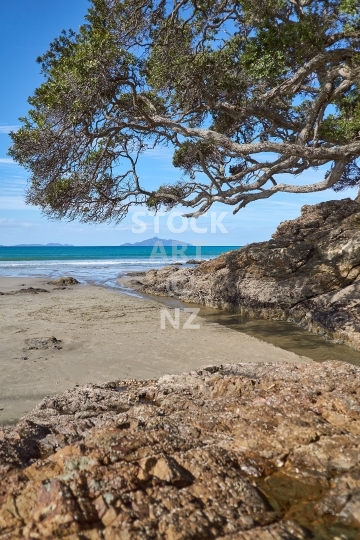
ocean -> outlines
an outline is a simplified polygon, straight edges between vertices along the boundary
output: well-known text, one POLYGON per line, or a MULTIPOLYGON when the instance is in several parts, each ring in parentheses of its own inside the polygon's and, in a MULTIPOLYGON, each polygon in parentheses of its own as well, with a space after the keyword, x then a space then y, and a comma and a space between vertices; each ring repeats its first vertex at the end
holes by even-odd
MULTIPOLYGON (((208 260, 214 258, 227 251, 237 249, 242 246, 215 246, 187 247, 182 254, 174 252, 171 247, 156 248, 148 247, 139 247, 99 246, 89 247, 55 246, 47 247, 24 246, 18 247, 0 247, 0 276, 21 277, 48 277, 52 279, 62 276, 73 276, 82 283, 91 283, 113 288, 130 295, 139 296, 139 294, 117 283, 117 278, 131 271, 144 271, 178 262, 185 262, 190 259, 208 260)), ((203 307, 200 314, 208 320, 248 334, 274 345, 321 362, 328 359, 343 360, 360 366, 360 353, 344 345, 339 345, 325 340, 320 336, 311 333, 290 322, 265 320, 245 317, 241 315, 203 307)))
POLYGON ((177 262, 184 262, 192 259, 201 260, 207 260, 216 257, 229 250, 238 249, 238 246, 189 246, 185 248, 179 247, 175 248, 166 246, 146 247, 129 246, 123 247, 115 246, 14 246, 12 247, 0 247, 0 276, 19 277, 48 277, 52 279, 60 276, 71 275, 83 283, 94 283, 113 287, 116 286, 116 278, 132 271, 145 271, 177 262))

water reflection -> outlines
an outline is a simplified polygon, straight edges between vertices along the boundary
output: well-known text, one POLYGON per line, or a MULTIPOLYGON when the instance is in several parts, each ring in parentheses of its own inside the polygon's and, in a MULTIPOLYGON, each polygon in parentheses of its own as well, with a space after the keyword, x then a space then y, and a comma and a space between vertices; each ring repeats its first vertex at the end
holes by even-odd
MULTIPOLYGON (((313 334, 293 323, 282 321, 276 321, 246 317, 242 315, 200 305, 181 302, 176 298, 156 296, 137 292, 136 296, 153 300, 166 306, 171 309, 177 308, 194 307, 200 308, 199 316, 210 322, 223 325, 237 331, 242 332, 286 350, 312 359, 318 362, 329 360, 338 360, 360 366, 360 352, 346 346, 329 341, 319 335, 313 334)), ((122 293, 129 294, 132 290, 118 284, 118 288, 122 293)))
POLYGON ((357 351, 345 345, 336 344, 326 340, 321 336, 311 333, 292 323, 283 321, 275 321, 245 317, 239 314, 230 313, 214 309, 201 307, 199 315, 211 322, 220 324, 245 333, 281 348, 295 353, 302 356, 306 356, 318 362, 322 362, 328 360, 335 360, 344 361, 356 365, 360 365, 360 351, 357 351))

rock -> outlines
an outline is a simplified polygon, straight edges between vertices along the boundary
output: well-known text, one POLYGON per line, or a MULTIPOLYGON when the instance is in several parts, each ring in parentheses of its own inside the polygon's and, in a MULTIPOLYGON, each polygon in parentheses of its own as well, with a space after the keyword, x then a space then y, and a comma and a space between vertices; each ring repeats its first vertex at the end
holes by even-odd
POLYGON ((41 288, 37 288, 30 287, 26 288, 23 288, 16 291, 4 292, 0 292, 0 295, 6 295, 25 294, 36 294, 44 292, 45 293, 49 293, 49 291, 48 290, 41 288))
POLYGON ((52 285, 56 285, 63 286, 79 284, 80 282, 76 279, 70 276, 66 277, 62 277, 55 280, 49 281, 48 284, 52 285))
POLYGON ((360 368, 342 362, 325 362, 321 364, 231 364, 207 367, 180 375, 167 375, 157 380, 125 380, 96 385, 89 385, 46 398, 14 427, 3 428, 0 434, 0 539, 56 538, 109 539, 201 539, 248 540, 279 539, 288 540, 317 538, 321 540, 340 538, 355 540, 360 537, 360 387, 359 382, 360 368))
POLYGON ((131 279, 126 283, 130 286, 135 289, 135 288, 138 289, 141 285, 142 287, 142 281, 140 281, 135 279, 131 279))
MULTIPOLYGON (((139 465, 146 473, 154 476, 167 483, 173 484, 182 487, 193 482, 193 476, 185 469, 178 464, 175 459, 165 455, 166 456, 145 458, 139 461, 139 465)), ((144 478, 143 473, 138 477, 144 478)))
POLYGON ((54 349, 58 349, 58 350, 62 349, 61 340, 59 340, 54 337, 50 337, 48 338, 34 338, 26 339, 25 342, 27 346, 26 349, 31 350, 39 350, 54 349))
POLYGON ((166 268, 148 271, 143 281, 143 292, 155 295, 177 296, 181 300, 256 316, 294 322, 315 333, 319 333, 330 339, 346 343, 360 351, 360 312, 358 308, 360 300, 360 203, 349 198, 303 207, 299 218, 281 223, 270 241, 251 244, 240 249, 228 252, 213 260, 206 261, 194 268, 166 268))
POLYGON ((33 294, 43 293, 47 293, 51 292, 46 289, 40 288, 27 287, 29 288, 24 288, 14 292, 16 294, 28 293, 33 294))
POLYGON ((201 260, 191 259, 190 258, 187 262, 187 264, 191 264, 196 265, 203 263, 202 262, 201 260))

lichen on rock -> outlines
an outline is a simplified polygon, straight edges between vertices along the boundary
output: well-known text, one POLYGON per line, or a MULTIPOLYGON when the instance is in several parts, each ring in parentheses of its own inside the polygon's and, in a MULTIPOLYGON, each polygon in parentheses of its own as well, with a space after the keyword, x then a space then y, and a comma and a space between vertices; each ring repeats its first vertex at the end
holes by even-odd
POLYGON ((178 540, 203 539, 250 540, 277 539, 288 540, 313 538, 328 540, 336 538, 355 540, 360 537, 360 368, 340 362, 326 362, 322 364, 232 364, 207 367, 180 375, 167 375, 158 380, 125 380, 97 385, 89 385, 46 398, 14 427, 4 428, 0 434, 0 539, 60 538, 67 539, 155 539, 178 540))

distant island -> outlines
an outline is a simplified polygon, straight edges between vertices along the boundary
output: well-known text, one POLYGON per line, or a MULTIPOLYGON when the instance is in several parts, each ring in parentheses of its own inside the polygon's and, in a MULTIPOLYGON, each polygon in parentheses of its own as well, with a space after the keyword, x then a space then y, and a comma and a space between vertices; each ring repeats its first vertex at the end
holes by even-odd
POLYGON ((161 239, 157 237, 154 237, 149 239, 141 241, 142 242, 128 243, 121 244, 120 247, 139 246, 147 246, 152 247, 158 244, 158 245, 167 246, 187 246, 193 247, 193 245, 189 243, 183 242, 178 240, 166 239, 161 239))
POLYGON ((20 244, 13 246, 16 247, 75 247, 71 244, 67 244, 53 243, 50 243, 46 244, 20 244))

